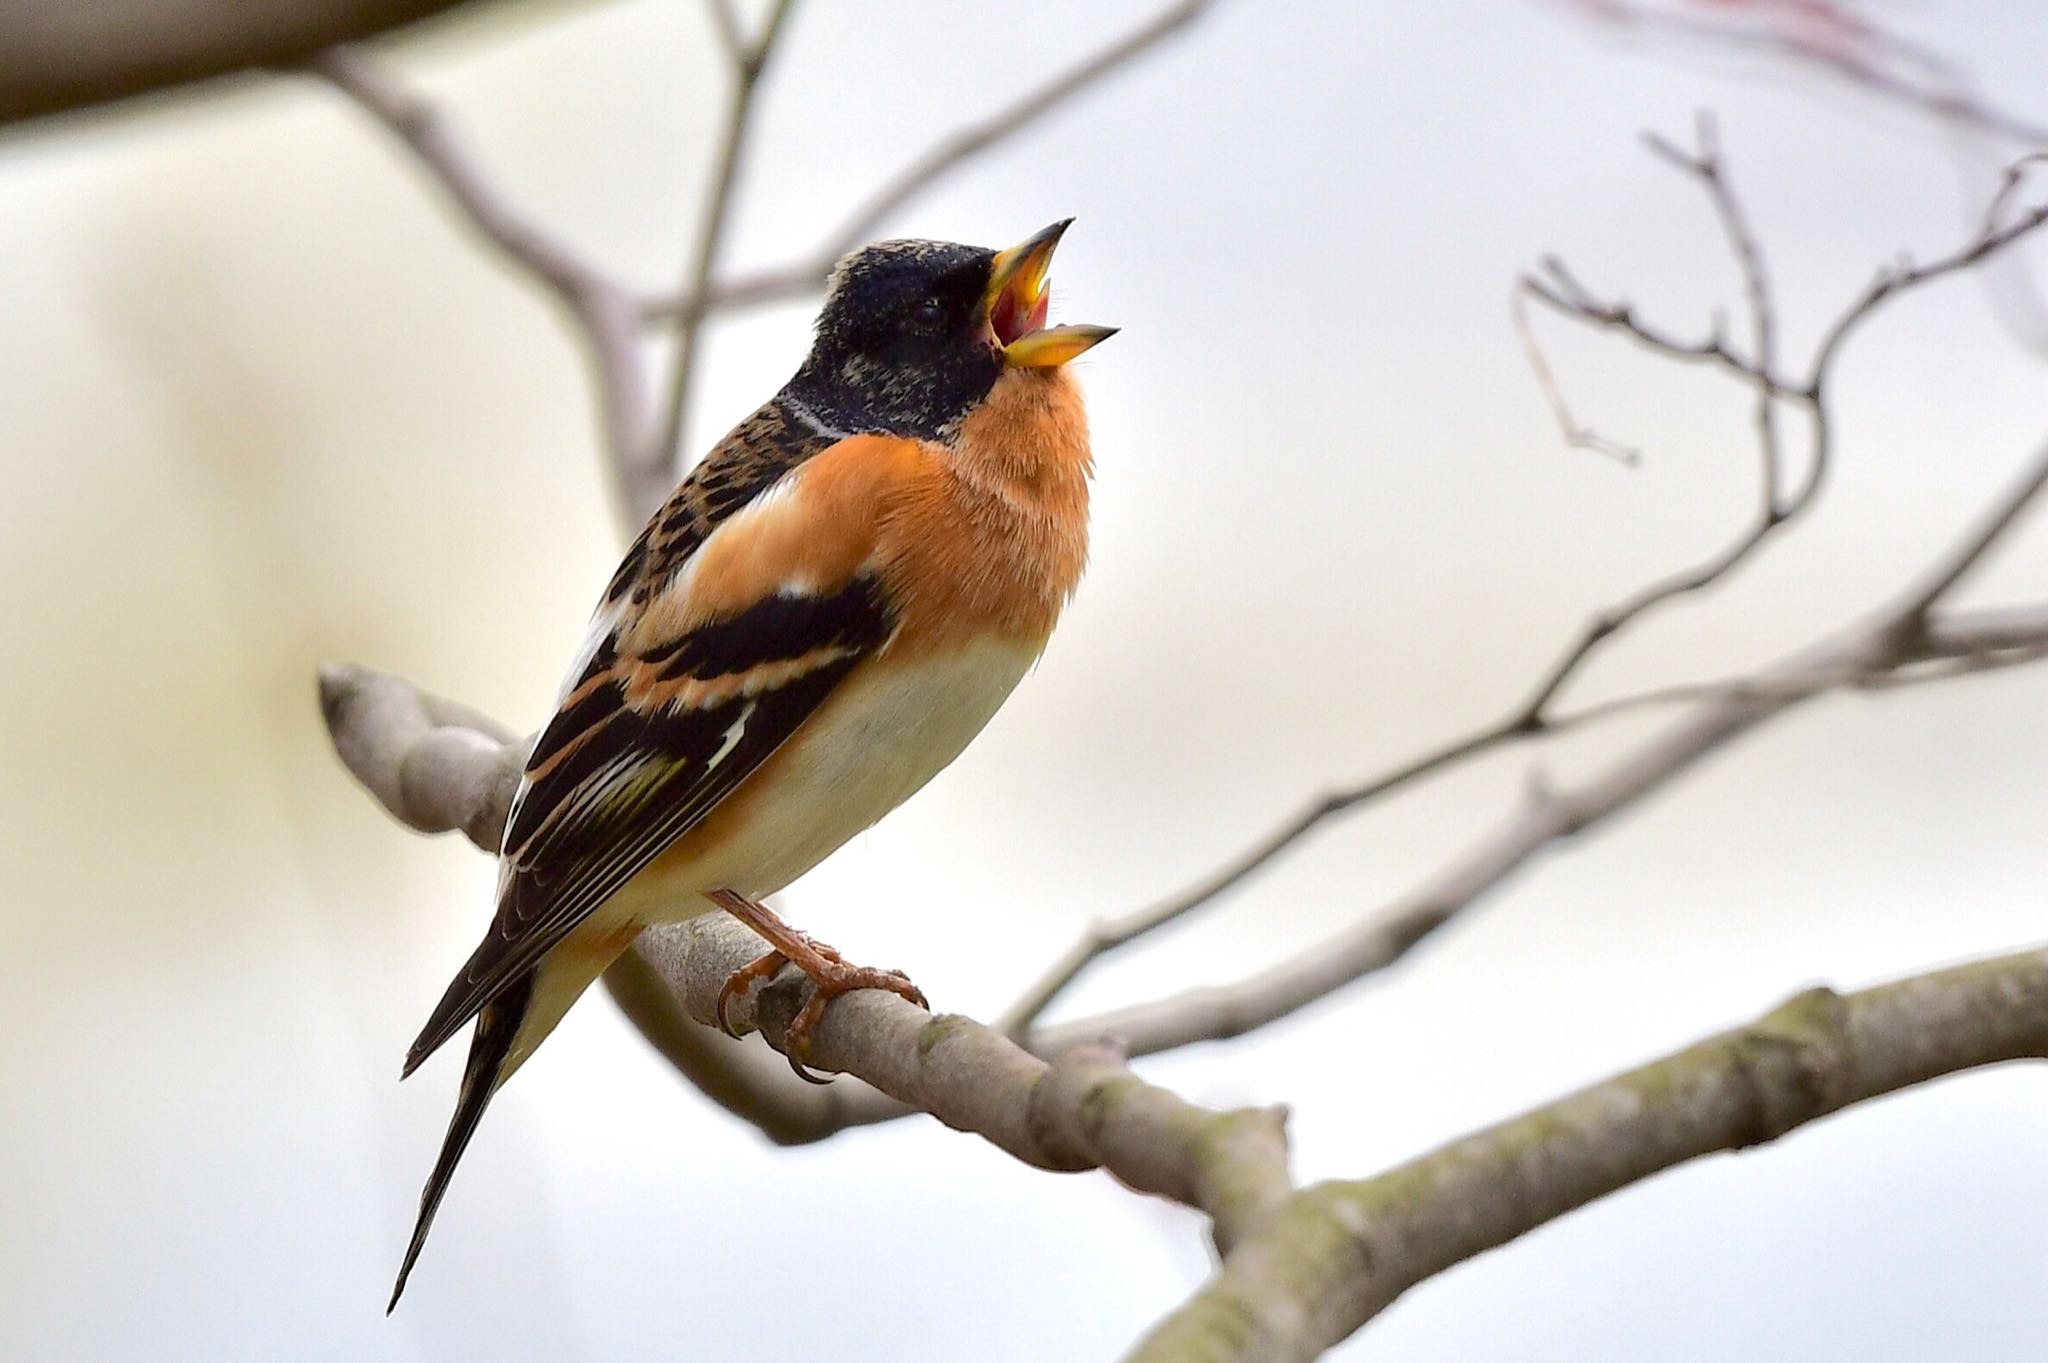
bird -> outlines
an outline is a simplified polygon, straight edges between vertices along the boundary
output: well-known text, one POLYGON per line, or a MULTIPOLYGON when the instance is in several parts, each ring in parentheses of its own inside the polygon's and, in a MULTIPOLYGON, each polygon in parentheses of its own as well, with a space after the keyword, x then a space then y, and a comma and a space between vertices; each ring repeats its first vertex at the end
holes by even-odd
POLYGON ((924 1007, 924 996, 899 973, 857 967, 785 923, 763 902, 888 813, 954 760, 1037 662, 1084 569, 1093 460, 1084 404, 1068 363, 1117 331, 1089 324, 1049 325, 1049 266, 1069 218, 1005 250, 906 238, 856 249, 833 268, 808 352, 791 380, 714 446, 645 525, 608 583, 549 720, 526 759, 501 842, 494 921, 407 1051, 403 1077, 475 1020, 454 1113, 427 1183, 386 1314, 397 1307, 456 1167, 494 1095, 542 1043, 582 992, 648 927, 724 910, 760 934, 771 949, 727 981, 719 1009, 748 982, 795 962, 816 988, 783 1044, 800 1075, 811 1028, 832 998, 859 987, 889 989, 924 1007))

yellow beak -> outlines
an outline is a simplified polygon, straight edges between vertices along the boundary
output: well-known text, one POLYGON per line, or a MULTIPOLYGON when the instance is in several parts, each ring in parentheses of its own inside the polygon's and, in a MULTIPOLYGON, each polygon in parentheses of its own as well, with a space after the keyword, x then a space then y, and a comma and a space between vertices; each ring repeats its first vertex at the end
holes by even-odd
POLYGON ((994 338, 1003 350, 1006 363, 1014 367, 1049 367, 1064 364, 1116 332, 1116 328, 1079 324, 1047 327, 1049 267, 1055 248, 1072 219, 1057 222, 1019 244, 995 255, 984 306, 994 338))

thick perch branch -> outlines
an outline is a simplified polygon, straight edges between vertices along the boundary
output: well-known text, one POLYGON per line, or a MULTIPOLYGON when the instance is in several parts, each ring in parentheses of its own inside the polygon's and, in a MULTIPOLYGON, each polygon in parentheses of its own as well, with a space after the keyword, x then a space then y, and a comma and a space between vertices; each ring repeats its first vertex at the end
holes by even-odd
POLYGON ((2037 949, 1844 995, 1812 989, 1757 1021, 1453 1143, 1374 1178, 1319 1184, 1300 1193, 1228 1257, 1208 1287, 1159 1326, 1129 1357, 1131 1363, 1290 1363, 1315 1357, 1362 1326, 1413 1285, 1599 1198, 1691 1159, 1765 1143, 1846 1106, 1956 1072, 2016 1059, 2048 1057, 2048 950, 2037 949))
MULTIPOLYGON (((1213 1113, 1132 1076, 1115 1045, 1095 1038, 1068 1048, 1050 1063, 967 1017, 930 1015, 890 994, 864 990, 836 1001, 812 1033, 808 1064, 860 1076, 871 1087, 865 1098, 814 1099, 816 1111, 787 1108, 782 1095, 803 1088, 784 1073, 778 1090, 721 1062, 705 1065, 703 1088, 726 1106, 768 1128, 798 1133, 828 1114, 844 1125, 919 1110, 986 1139, 1026 1163, 1057 1172, 1104 1168, 1130 1187, 1187 1204, 1211 1215, 1219 1248, 1233 1243, 1289 1193, 1283 1113, 1276 1108, 1213 1113)), ((321 675, 321 703, 340 756, 387 809, 421 831, 460 830, 486 850, 495 850, 525 748, 484 717, 364 668, 330 667, 321 675)), ((762 941, 740 923, 713 911, 692 921, 643 935, 615 993, 635 1015, 678 1009, 685 1015, 645 1028, 664 1050, 684 1032, 714 1038, 718 996, 726 978, 762 953, 762 941)), ((778 1051, 812 987, 799 971, 789 969, 733 1000, 727 1017, 739 1031, 756 1030, 778 1051)))
MULTIPOLYGON (((1219 1113, 1197 1107, 1130 1074, 1115 1044, 1098 1040, 1071 1047, 1049 1063, 967 1017, 927 1013, 884 991, 861 991, 834 1002, 812 1034, 807 1064, 855 1075, 900 1103, 986 1139, 1026 1164, 1058 1172, 1102 1167, 1130 1187, 1195 1207, 1212 1216, 1219 1248, 1226 1249, 1290 1194, 1282 1110, 1250 1109, 1219 1113)), ((715 1023, 717 999, 727 977, 761 953, 761 943, 746 927, 721 914, 709 914, 643 939, 641 951, 691 1017, 707 1027, 715 1023)), ((757 1029, 776 1050, 812 988, 800 972, 788 967, 776 979, 735 1000, 727 1015, 740 1030, 757 1029)))
MULTIPOLYGON (((1759 1143, 1853 1102, 1965 1068, 2048 1052, 2048 952, 2035 951, 1842 997, 1814 990, 1764 1019, 1372 1178, 1294 1191, 1287 1177, 1284 1115, 1275 1108, 1209 1112, 1130 1075, 1121 1048, 1055 1027, 1032 1039, 1059 1052, 1050 1064, 968 1018, 928 1015, 889 994, 865 991, 834 1003, 813 1035, 811 1060, 874 1085, 835 1099, 836 1084, 813 1101, 844 1105, 835 1116, 859 1122, 919 1109, 1048 1171, 1102 1167, 1128 1185, 1208 1213, 1223 1266, 1211 1285, 1161 1326, 1133 1357, 1146 1360, 1306 1360, 1347 1335, 1418 1281, 1660 1169, 1705 1153, 1759 1143)), ((334 668, 323 676, 323 702, 345 760, 414 827, 461 827, 487 846, 522 745, 492 740, 488 721, 376 673, 334 668)), ((642 935, 633 969, 656 998, 699 1025, 710 1023, 724 978, 759 952, 760 944, 742 925, 716 914, 642 935)), ((2048 607, 1939 616, 1926 622, 1923 647, 1957 660, 2039 649, 2048 636, 2048 607)), ((1723 726, 1860 676, 1870 660, 1822 650, 1770 673, 1777 681, 1731 684, 1711 694, 1723 726)), ((810 985, 788 971, 736 1001, 730 1016, 778 1048, 810 985)), ((1638 797, 1618 775, 1613 786, 1540 807, 1568 823, 1597 816, 1594 803, 1638 797)), ((1942 568, 1975 561, 2010 517, 2003 505, 1942 568)), ((776 1120, 816 1121, 818 1113, 785 1114, 778 1094, 776 1120)), ((2022 486, 2048 483, 2045 458, 2022 486)))

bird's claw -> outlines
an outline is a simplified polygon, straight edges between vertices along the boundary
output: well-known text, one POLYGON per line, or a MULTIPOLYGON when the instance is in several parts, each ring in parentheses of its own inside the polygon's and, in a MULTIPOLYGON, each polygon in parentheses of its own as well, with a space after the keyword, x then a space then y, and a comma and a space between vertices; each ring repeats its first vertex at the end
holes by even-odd
POLYGON ((790 1025, 784 1037, 784 1052, 794 1072, 805 1081, 820 1084, 829 1082, 829 1078, 819 1078, 806 1067, 811 1032, 833 1000, 846 993, 867 989, 886 990, 929 1012, 930 1006, 924 993, 902 972, 846 965, 833 951, 826 959, 830 968, 810 975, 814 988, 812 995, 790 1025))
POLYGON ((772 978, 790 959, 778 950, 771 950, 730 974, 721 988, 716 1002, 715 1015, 719 1028, 729 1037, 737 1039, 741 1036, 729 1022, 728 1011, 731 1001, 757 981, 772 978))

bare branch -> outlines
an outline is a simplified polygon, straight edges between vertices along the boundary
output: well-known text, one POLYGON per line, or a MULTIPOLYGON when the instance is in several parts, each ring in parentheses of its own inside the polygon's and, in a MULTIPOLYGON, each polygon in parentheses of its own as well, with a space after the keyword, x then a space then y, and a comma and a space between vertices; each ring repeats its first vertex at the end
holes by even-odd
MULTIPOLYGON (((1033 1039, 1058 1057, 1048 1065, 966 1018, 929 1016, 889 994, 868 990, 833 1003, 813 1036, 812 1060, 866 1077, 880 1091, 850 1087, 840 1115, 800 1114, 801 1127, 776 1127, 786 1113, 750 1111, 753 1093, 724 1094, 725 1066, 698 1076, 706 1090, 781 1139, 810 1139, 837 1124, 923 1109, 1041 1169, 1104 1168, 1131 1187, 1195 1207, 1210 1216, 1222 1267, 1215 1280, 1144 1342, 1135 1358, 1307 1359, 1358 1327, 1413 1283, 1669 1165, 1710 1151, 1759 1143, 1858 1100, 1973 1066, 2048 1052, 2048 951, 2034 951, 1841 997, 1813 990, 1762 1020, 1366 1180, 1293 1190, 1279 1109, 1202 1110, 1128 1073, 1121 1050, 1058 1027, 1033 1039), (1214 1325, 1225 1315, 1245 1329, 1220 1335, 1214 1325)), ((422 827, 420 781, 483 789, 519 748, 482 717, 360 670, 334 669, 323 677, 323 703, 341 752, 374 793, 422 827), (475 736, 432 773, 407 770, 449 730, 475 736)), ((759 942, 737 922, 715 914, 643 935, 632 968, 648 998, 662 998, 705 1036, 724 978, 759 951, 759 942)), ((1888 635, 1884 616, 1749 690, 1720 696, 1656 747, 1680 762, 1803 697, 1886 664, 1868 641, 1888 635)), ((1942 615, 1928 622, 1924 643, 1949 658, 2028 645, 2048 652, 2048 603, 2024 609, 1942 615)), ((1675 765, 1643 756, 1573 792, 1538 795, 1530 816, 1574 832, 1669 778, 1675 765)), ((732 1016, 778 1045, 808 996, 809 982, 788 971, 737 1000, 732 1016)), ((1131 1018, 1141 1048, 1162 1041, 1144 1018, 1131 1018)), ((424 808, 452 810, 462 802, 431 791, 424 808)), ((1979 527, 1960 548, 1988 538, 1979 527)))
POLYGON ((650 440, 649 395, 637 321, 638 302, 628 289, 562 241, 511 208, 432 103, 391 82, 363 53, 336 47, 314 57, 311 67, 397 136, 471 224, 521 273, 553 296, 563 308, 589 359, 598 393, 601 425, 611 486, 623 520, 635 525, 644 517, 633 510, 644 498, 638 473, 650 440))
POLYGON ((2048 486, 2048 444, 2038 451, 2032 464, 1962 540, 1936 562, 1896 611, 1902 626, 1918 631, 1928 610, 1956 587, 2012 528, 2048 486))
MULTIPOLYGON (((1276 1020, 1393 963, 1502 883, 1544 849, 1588 829, 1664 787, 1718 748, 1815 697, 1845 689, 1888 691, 1906 684, 2029 662, 2048 652, 2048 611, 1953 612, 1921 625, 1928 589, 1923 585, 1863 622, 1797 652, 1751 676, 1706 687, 1675 724, 1615 760, 1573 789, 1536 792, 1522 810, 1453 858, 1438 875, 1395 903, 1256 975, 1225 986, 1203 987, 1029 1033, 1031 1048, 1049 1054, 1083 1036, 1110 1034, 1123 1039, 1134 1056, 1242 1034, 1276 1020)), ((2041 459, 1940 562, 1975 561, 2048 483, 2048 457, 2041 459)), ((1633 706, 1671 699, 1667 690, 1632 699, 1633 706)))
MULTIPOLYGON (((866 1080, 818 1089, 798 1082, 763 1050, 730 1041, 710 1027, 726 977, 761 954, 761 941, 737 922, 715 912, 683 925, 650 929, 604 978, 623 1009, 664 1056, 713 1100, 783 1144, 798 1144, 919 1109, 986 1137, 1030 1164, 1056 1169, 1105 1167, 1129 1185, 1210 1211, 1226 1244, 1287 1192, 1280 1113, 1208 1114, 1135 1079, 1091 1037, 1076 1043, 1053 1067, 964 1017, 935 1019, 889 995, 901 1011, 876 1011, 863 994, 835 1002, 818 1028, 809 1062, 866 1080)), ((496 851, 526 746, 481 715, 367 668, 332 665, 319 677, 322 710, 342 762, 389 811, 420 832, 462 831, 483 850, 496 851)), ((811 989, 801 973, 791 970, 735 1001, 728 1015, 741 1029, 757 1025, 776 1050, 811 989)))
POLYGON ((311 67, 367 110, 403 141, 476 228, 513 264, 557 298, 585 345, 597 387, 607 466, 620 525, 633 530, 669 495, 678 473, 679 447, 705 321, 713 309, 809 292, 819 285, 838 256, 859 243, 877 222, 950 170, 1034 122, 1068 99, 1124 67, 1207 8, 1215 0, 1186 0, 990 119, 962 130, 926 154, 843 226, 812 261, 768 277, 722 285, 713 279, 742 170, 755 93, 795 4, 793 0, 776 0, 757 40, 747 43, 726 0, 707 0, 713 25, 733 59, 734 86, 712 180, 679 301, 652 306, 508 205, 429 102, 391 82, 362 54, 340 47, 316 55, 311 67), (648 320, 674 323, 675 357, 658 411, 649 385, 640 329, 648 320))
MULTIPOLYGON (((1987 212, 1985 227, 1968 242, 1948 254, 1920 267, 1905 263, 1881 270, 1873 281, 1831 327, 1817 349, 1804 388, 1818 400, 1823 394, 1834 360, 1847 338, 1887 300, 1926 284, 1968 270, 2040 229, 2048 220, 2048 202, 2026 211, 2004 227, 1996 227, 1991 212, 1987 212)), ((1993 208, 2000 211, 2013 194, 2011 179, 2002 184, 1993 208)))
POLYGON ((461 831, 480 849, 495 856, 519 777, 525 745, 494 721, 462 705, 422 692, 400 679, 349 663, 322 667, 317 681, 322 715, 343 764, 388 811, 412 829, 428 833, 461 831))
POLYGON ((1576 419, 1530 322, 1525 299, 1529 289, 1519 284, 1510 299, 1512 321, 1524 349, 1525 357, 1554 416, 1566 445, 1602 454, 1627 467, 1636 468, 1641 462, 1641 450, 1608 438, 1576 419))
POLYGON ((2037 949, 1843 995, 1810 989, 1759 1020, 1445 1146, 1371 1179, 1319 1184, 1301 1192, 1226 1258, 1218 1276, 1128 1355, 1130 1363, 1283 1363, 1311 1359, 1351 1334, 1417 1283, 1622 1188, 1702 1155, 1758 1146, 1853 1104, 1954 1073, 2013 1060, 2048 1058, 2048 950, 2037 949))
MULTIPOLYGON (((1293 1190, 1286 1173, 1284 1112, 1274 1108, 1215 1112, 1195 1106, 1130 1074, 1116 1048, 1095 1040, 1076 1045, 1048 1064, 970 1018, 929 1014, 884 991, 866 990, 836 999, 812 1034, 807 1064, 858 1075, 900 1103, 929 1113, 951 1127, 977 1134, 1029 1165, 1058 1172, 1103 1167, 1129 1187, 1191 1206, 1211 1216, 1221 1250, 1251 1234, 1293 1190)), ((734 919, 714 913, 642 936, 641 952, 691 1017, 710 1027, 725 979, 760 954, 760 940, 734 919)), ((755 1028, 779 1051, 788 1027, 810 997, 810 982, 793 967, 735 1000, 727 1015, 741 1030, 755 1028)))
MULTIPOLYGON (((1520 706, 1497 722, 1440 746, 1368 782, 1321 797, 1194 886, 1140 911, 1092 925, 1004 1012, 999 1025, 1011 1036, 1025 1038, 1049 1004, 1100 958, 1205 907, 1259 872, 1324 823, 1471 758, 1521 740, 1553 734, 1560 726, 1550 707, 1593 655, 1645 614, 1674 600, 1708 590, 1728 577, 1815 504, 1831 454, 1832 428, 1826 384, 1844 342, 1888 300, 1988 259, 2048 224, 2048 204, 1998 226, 2021 169, 2011 171, 1979 235, 1927 266, 1888 270, 1848 304, 1823 335, 1801 384, 1789 384, 1775 371, 1776 314, 1762 254, 1728 180, 1711 121, 1701 121, 1699 151, 1688 154, 1652 137, 1651 149, 1705 186, 1739 266, 1750 305, 1756 356, 1743 357, 1730 347, 1718 324, 1706 341, 1684 342, 1642 322, 1628 304, 1600 301, 1555 257, 1544 261, 1544 278, 1525 277, 1518 291, 1570 318, 1627 336, 1658 354, 1685 362, 1711 364, 1746 382, 1758 397, 1755 421, 1763 474, 1756 512, 1734 538, 1706 560, 1649 584, 1590 618, 1520 706), (1781 494, 1775 404, 1788 401, 1805 412, 1812 433, 1807 473, 1789 496, 1781 494)), ((1434 904, 1370 927, 1337 971, 1334 961, 1288 976, 1288 987, 1253 986, 1246 992, 1263 1003, 1198 990, 1187 1006, 1214 1018, 1207 1026, 1226 1036, 1297 1008, 1314 996, 1293 992, 1327 976, 1343 983, 1395 961, 1456 909, 1434 904)), ((1529 353, 1568 437, 1576 427, 1539 348, 1529 353)), ((1600 707, 1603 712, 1637 708, 1660 698, 1657 690, 1600 707)), ((1091 1022, 1130 1037, 1120 1014, 1091 1022)), ((1570 719, 1574 728, 1597 716, 1583 713, 1570 719)), ((1879 685, 1869 676, 1853 684, 1879 685)), ((1516 319, 1529 339, 1525 316, 1516 319)))
POLYGON ((847 1129, 908 1116, 914 1111, 852 1076, 824 1086, 800 1081, 772 1050, 728 1037, 717 1028, 701 1026, 688 1016, 647 954, 659 939, 650 939, 624 955, 603 975, 604 984, 624 1015, 684 1078, 722 1108, 756 1128, 777 1145, 794 1146, 817 1142, 847 1129))
POLYGON ((1941 122, 2023 145, 2048 145, 2048 127, 1985 101, 1954 66, 1933 53, 1828 0, 1779 0, 1742 6, 1723 5, 1717 17, 1618 0, 1572 0, 1577 9, 1622 31, 1781 60, 1792 66, 1820 72, 1888 102, 1912 108, 1941 122))
POLYGON ((0 124, 92 106, 203 80, 295 64, 334 44, 364 40, 464 6, 464 0, 273 0, 255 5, 224 0, 152 0, 147 5, 121 0, 0 0, 0 124))
POLYGON ((649 304, 647 320, 666 321, 703 314, 716 307, 761 304, 806 296, 820 287, 839 258, 865 241, 899 209, 962 164, 1022 132, 1075 97, 1138 60, 1208 10, 1217 0, 1179 0, 1152 20, 994 114, 951 133, 902 170, 826 237, 825 241, 799 263, 721 283, 702 278, 676 296, 649 304))
MULTIPOLYGON (((695 245, 684 282, 683 296, 695 300, 709 300, 709 288, 728 222, 748 141, 755 93, 795 4, 793 0, 775 0, 759 39, 741 49, 734 66, 734 83, 719 145, 719 157, 710 192, 705 196, 695 245)), ((634 474, 640 487, 636 522, 653 513, 674 483, 700 336, 708 305, 701 301, 678 311, 675 317, 675 351, 665 404, 665 413, 656 444, 639 452, 643 468, 634 474)))
MULTIPOLYGON (((1115 922, 1093 924, 1005 1013, 1000 1023, 1009 1035, 1023 1036, 1051 1002, 1096 960, 1207 905, 1260 870, 1324 822, 1474 756, 1549 730, 1549 705, 1600 648, 1644 614, 1675 599, 1707 589, 1736 569, 1811 501, 1811 493, 1787 507, 1779 507, 1774 401, 1781 388, 1768 366, 1741 360, 1726 346, 1717 329, 1710 342, 1689 346, 1656 338, 1655 346, 1687 359, 1712 361, 1755 384, 1759 402, 1757 421, 1764 473, 1758 513, 1737 537, 1707 561, 1651 583, 1588 621, 1519 707, 1496 723, 1439 747, 1376 779, 1318 800, 1191 889, 1115 922)), ((1683 153, 1652 137, 1651 149, 1702 183, 1715 206, 1749 294, 1758 353, 1768 358, 1774 348, 1775 314, 1761 253, 1727 179, 1711 120, 1701 117, 1698 153, 1683 153)), ((1625 305, 1598 305, 1560 260, 1546 262, 1554 288, 1526 279, 1522 290, 1574 317, 1635 332, 1634 317, 1625 305)), ((1519 306, 1515 309, 1529 355, 1569 441, 1577 431, 1583 444, 1598 439, 1575 422, 1519 306)), ((1394 959, 1413 943, 1389 940, 1394 959)), ((1815 459, 1824 457, 1824 443, 1816 437, 1815 459)))
POLYGON ((739 20, 732 7, 731 0, 705 0, 708 16, 721 45, 736 67, 747 61, 748 45, 742 35, 739 20))

